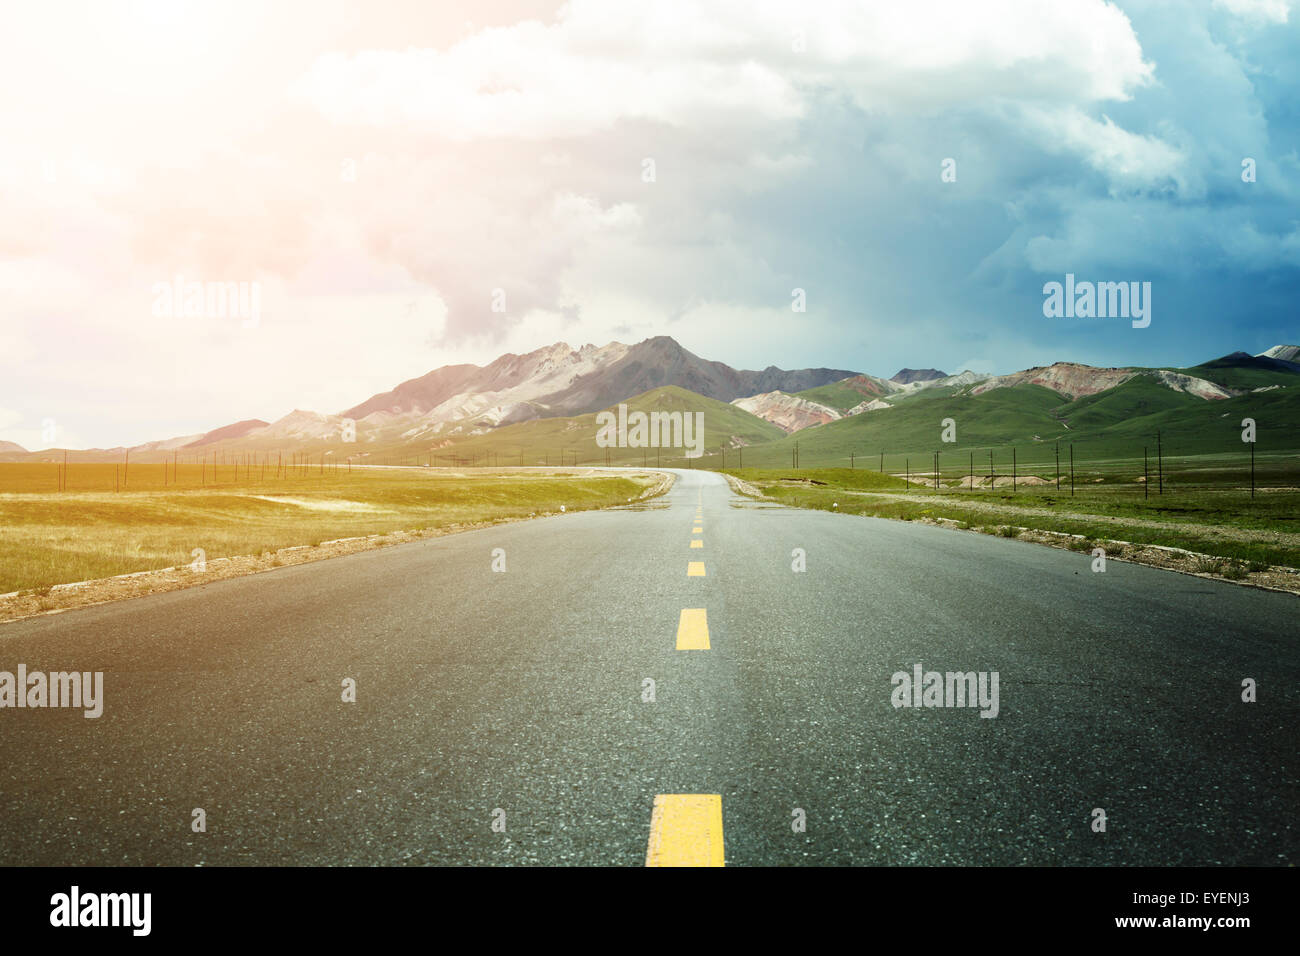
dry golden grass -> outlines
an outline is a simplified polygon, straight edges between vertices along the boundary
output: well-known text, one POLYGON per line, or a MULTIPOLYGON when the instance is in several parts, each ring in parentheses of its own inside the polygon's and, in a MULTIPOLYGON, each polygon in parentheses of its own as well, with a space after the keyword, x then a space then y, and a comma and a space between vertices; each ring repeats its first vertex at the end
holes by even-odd
POLYGON ((190 564, 200 548, 205 559, 259 554, 341 538, 420 529, 438 529, 558 511, 563 504, 568 512, 619 505, 644 494, 658 479, 647 475, 600 473, 591 469, 516 469, 451 471, 444 469, 355 469, 260 480, 259 469, 236 485, 231 468, 223 469, 224 484, 202 486, 198 468, 180 467, 180 485, 163 485, 163 465, 131 466, 128 491, 112 491, 113 465, 86 464, 70 466, 66 491, 57 493, 52 464, 0 464, 0 593, 190 564))

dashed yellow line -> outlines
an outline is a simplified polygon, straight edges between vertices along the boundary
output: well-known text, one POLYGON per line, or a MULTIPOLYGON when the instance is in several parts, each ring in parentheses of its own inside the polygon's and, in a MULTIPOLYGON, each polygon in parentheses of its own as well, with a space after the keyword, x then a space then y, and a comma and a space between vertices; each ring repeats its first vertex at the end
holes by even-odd
POLYGON ((702 577, 706 576, 705 563, 694 561, 688 563, 687 575, 693 577, 702 577))
POLYGON ((693 527, 692 532, 694 534, 702 534, 702 527, 698 525, 693 527))
POLYGON ((725 867, 721 795, 717 794, 659 794, 654 800, 646 862, 646 867, 725 867))
POLYGON ((697 609, 683 609, 680 614, 676 643, 676 650, 688 650, 711 649, 707 620, 707 609, 699 608, 697 609))
POLYGON ((690 544, 690 547, 694 549, 702 548, 703 546, 702 540, 698 539, 693 539, 690 544))

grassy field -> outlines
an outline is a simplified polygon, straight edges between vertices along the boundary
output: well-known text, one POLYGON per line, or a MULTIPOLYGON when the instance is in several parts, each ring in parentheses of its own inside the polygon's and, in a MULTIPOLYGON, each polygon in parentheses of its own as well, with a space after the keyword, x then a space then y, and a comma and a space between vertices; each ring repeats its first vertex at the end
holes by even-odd
MULTIPOLYGON (((1134 454, 1119 454, 1115 448, 1080 442, 1072 450, 1069 442, 1060 443, 1058 472, 1056 443, 1040 443, 970 447, 942 445, 939 450, 940 486, 953 486, 974 474, 977 488, 987 487, 992 476, 999 486, 1013 478, 1055 483, 1059 472, 1062 489, 1069 491, 1073 450, 1075 494, 1085 486, 1098 485, 1124 489, 1141 497, 1146 478, 1154 496, 1163 476, 1164 495, 1211 488, 1239 494, 1244 508, 1249 504, 1252 463, 1249 444, 1219 452, 1176 454, 1167 445, 1159 457, 1153 440, 1145 463, 1141 446, 1134 454)), ((934 452, 855 451, 828 457, 801 443, 798 450, 799 469, 853 469, 934 479, 934 452)), ((794 466, 795 442, 781 441, 779 458, 771 445, 707 454, 696 462, 697 467, 728 471, 736 467, 789 470, 794 466)), ((1300 451, 1268 451, 1260 447, 1256 452, 1254 464, 1255 486, 1259 488, 1285 488, 1300 492, 1300 451)))
POLYGON ((908 483, 884 472, 859 469, 725 469, 783 504, 801 507, 906 520, 947 519, 973 527, 1012 526, 1104 539, 1182 548, 1244 564, 1300 567, 1300 489, 1260 492, 1253 501, 1230 482, 1215 482, 1223 476, 1209 465, 1202 468, 1200 485, 1179 484, 1144 498, 1142 486, 1116 480, 1078 481, 1072 498, 1066 481, 1060 491, 1051 485, 963 489, 941 482, 939 490, 908 483))
POLYGON ((231 466, 220 469, 214 481, 211 467, 181 466, 176 476, 162 465, 131 465, 126 490, 113 491, 116 465, 82 464, 69 467, 65 492, 57 492, 52 464, 0 464, 0 593, 189 564, 198 548, 206 559, 263 553, 340 538, 418 529, 441 528, 559 511, 562 504, 568 512, 618 505, 643 494, 654 480, 645 476, 591 474, 584 469, 516 470, 382 469, 307 469, 298 473, 262 479, 260 469, 242 470, 237 483, 231 466))

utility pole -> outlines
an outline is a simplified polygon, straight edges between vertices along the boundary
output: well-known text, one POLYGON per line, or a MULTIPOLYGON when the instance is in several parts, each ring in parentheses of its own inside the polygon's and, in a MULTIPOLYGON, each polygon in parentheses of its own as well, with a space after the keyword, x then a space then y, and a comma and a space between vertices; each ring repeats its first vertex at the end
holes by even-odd
POLYGON ((990 488, 995 490, 995 472, 993 455, 993 451, 990 449, 989 453, 990 463, 990 488))
POLYGON ((937 492, 939 489, 939 453, 937 450, 934 454, 934 487, 937 492))
POLYGON ((1074 461, 1073 448, 1073 442, 1070 443, 1070 471, 1071 493, 1071 497, 1073 497, 1075 493, 1074 461))
POLYGON ((1016 491, 1017 473, 1017 467, 1016 450, 1013 445, 1013 495, 1016 491))
POLYGON ((1251 450, 1251 498, 1254 499, 1255 495, 1255 444, 1252 440, 1250 444, 1251 450))
POLYGON ((1144 479, 1143 483, 1144 489, 1144 500, 1149 498, 1149 467, 1148 448, 1144 445, 1144 479))
POLYGON ((1056 487, 1059 494, 1060 488, 1060 471, 1059 448, 1059 440, 1055 444, 1056 474, 1056 487))
POLYGON ((1158 465, 1158 494, 1163 495, 1163 477, 1162 454, 1161 436, 1158 430, 1157 435, 1158 465))

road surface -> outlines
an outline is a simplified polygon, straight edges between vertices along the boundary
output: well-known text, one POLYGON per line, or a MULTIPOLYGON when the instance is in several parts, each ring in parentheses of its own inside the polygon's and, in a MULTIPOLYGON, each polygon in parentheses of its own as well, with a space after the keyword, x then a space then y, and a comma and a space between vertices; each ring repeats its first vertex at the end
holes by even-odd
POLYGON ((0 709, 0 863, 104 865, 372 864, 795 865, 820 864, 1294 864, 1299 854, 1297 598, 1112 561, 1097 574, 1088 555, 922 525, 790 509, 738 497, 717 474, 685 470, 667 496, 645 504, 515 523, 0 626, 0 671, 103 671, 103 716, 65 709, 0 709), (998 673, 998 716, 985 719, 978 707, 895 707, 892 674, 924 671, 998 673), (1245 678, 1257 682, 1257 702, 1241 701, 1245 678), (355 702, 345 702, 344 679, 355 680, 355 702))

